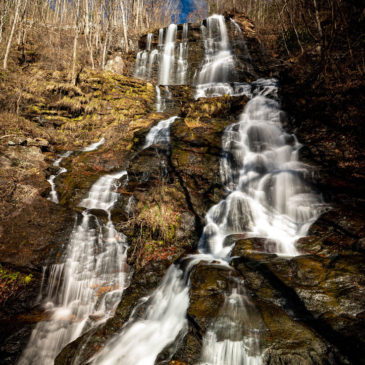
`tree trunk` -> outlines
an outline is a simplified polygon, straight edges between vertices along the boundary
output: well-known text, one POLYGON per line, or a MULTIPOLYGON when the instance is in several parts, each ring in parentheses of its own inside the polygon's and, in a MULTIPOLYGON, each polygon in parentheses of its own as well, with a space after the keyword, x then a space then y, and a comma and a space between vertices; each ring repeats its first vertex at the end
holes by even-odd
POLYGON ((293 18, 288 6, 287 0, 285 0, 285 8, 289 18, 292 26, 296 35, 297 40, 298 44, 299 45, 301 49, 301 53, 303 54, 304 53, 304 49, 300 40, 299 35, 297 29, 293 20, 293 18))
POLYGON ((87 0, 85 0, 84 6, 85 8, 85 35, 87 36, 89 33, 89 1, 87 0))
POLYGON ((103 71, 105 67, 106 57, 107 50, 109 37, 109 31, 107 31, 106 36, 106 37, 103 49, 102 58, 102 69, 103 71))
POLYGON ((317 1, 315 0, 313 0, 314 7, 315 11, 315 15, 316 21, 318 32, 320 36, 321 40, 323 35, 323 34, 321 25, 319 16, 319 12, 317 4, 317 1))
POLYGON ((77 3, 75 18, 75 34, 73 52, 72 72, 71 79, 71 83, 74 85, 76 85, 76 73, 77 53, 77 47, 79 31, 79 24, 78 24, 80 13, 80 0, 78 0, 77 3))
POLYGON ((9 9, 9 2, 5 2, 4 8, 4 12, 1 16, 0 23, 0 44, 2 41, 3 29, 6 17, 7 17, 9 9))
POLYGON ((284 25, 284 21, 282 17, 281 13, 276 0, 274 0, 274 3, 278 13, 279 19, 280 24, 282 29, 282 35, 284 43, 285 48, 289 56, 291 55, 287 45, 286 38, 286 31, 284 25))
POLYGON ((15 4, 15 13, 13 22, 9 38, 5 54, 3 63, 3 67, 6 71, 8 63, 8 58, 10 51, 12 41, 17 23, 18 22, 19 12, 21 1, 22 0, 17 0, 15 4))
POLYGON ((123 32, 125 45, 125 49, 127 53, 129 52, 128 35, 128 31, 127 29, 128 25, 127 25, 125 9, 124 5, 123 0, 120 1, 121 5, 122 18, 123 24, 123 32))

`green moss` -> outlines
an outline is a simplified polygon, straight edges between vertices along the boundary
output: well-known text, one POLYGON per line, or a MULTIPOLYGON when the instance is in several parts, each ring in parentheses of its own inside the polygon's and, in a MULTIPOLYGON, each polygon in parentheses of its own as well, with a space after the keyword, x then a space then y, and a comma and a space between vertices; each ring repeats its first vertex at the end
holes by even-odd
POLYGON ((30 274, 28 275, 24 278, 24 282, 27 284, 29 284, 31 281, 33 277, 33 276, 34 275, 30 274))
POLYGON ((4 268, 0 263, 0 281, 4 282, 9 285, 10 284, 16 284, 14 283, 23 284, 29 284, 32 280, 34 275, 30 274, 26 275, 19 272, 12 271, 8 269, 4 268))

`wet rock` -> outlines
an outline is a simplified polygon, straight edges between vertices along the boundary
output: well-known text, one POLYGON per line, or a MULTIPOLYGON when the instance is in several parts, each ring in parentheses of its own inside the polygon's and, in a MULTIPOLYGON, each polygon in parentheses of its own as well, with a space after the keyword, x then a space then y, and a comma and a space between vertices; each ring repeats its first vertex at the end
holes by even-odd
POLYGON ((357 243, 365 235, 365 216, 362 211, 354 210, 347 206, 337 206, 321 216, 311 227, 307 237, 302 238, 298 241, 297 246, 303 253, 317 254, 323 257, 329 257, 338 255, 339 253, 346 254, 352 254, 353 249, 357 250, 361 250, 357 243))
MULTIPOLYGON (((238 259, 234 259, 232 263, 245 277, 248 285, 260 299, 282 309, 294 321, 293 326, 306 326, 314 338, 310 343, 317 343, 316 360, 312 360, 311 349, 301 344, 302 349, 306 354, 304 358, 309 363, 342 363, 346 358, 352 361, 357 358, 363 358, 363 331, 359 332, 363 322, 362 316, 364 304, 363 296, 364 286, 364 274, 360 262, 364 259, 358 255, 349 255, 330 258, 323 258, 319 256, 299 256, 289 260, 264 254, 249 254, 238 259), (322 362, 317 359, 328 359, 322 362)), ((281 343, 281 338, 272 336, 267 344, 280 342, 284 352, 290 354, 292 348, 288 339, 281 343)), ((279 335, 281 330, 275 330, 279 335)))
POLYGON ((268 365, 287 364, 337 364, 336 360, 330 353, 330 345, 308 327, 297 321, 290 316, 278 306, 271 305, 264 301, 259 301, 254 302, 261 313, 267 329, 263 335, 263 341, 264 357, 263 362, 268 365))
POLYGON ((228 268, 201 263, 193 268, 190 278, 191 282, 190 293, 190 305, 188 311, 188 315, 195 324, 200 328, 200 332, 204 334, 211 323, 216 316, 224 301, 224 294, 228 289, 230 278, 231 275, 235 276, 233 272, 228 268))
POLYGON ((357 241, 356 241, 354 245, 355 245, 355 249, 360 252, 365 253, 365 238, 362 238, 357 241))
MULTIPOLYGON (((233 236, 227 238, 232 242, 227 242, 227 244, 231 244, 235 243, 234 247, 231 253, 231 257, 239 256, 244 257, 242 256, 249 255, 255 253, 262 252, 260 253, 269 252, 275 252, 276 243, 268 239, 255 237, 251 238, 245 238, 241 239, 238 237, 233 236)), ((273 258, 277 255, 272 255, 273 258)))
POLYGON ((221 143, 220 139, 225 127, 230 123, 226 120, 216 120, 213 122, 203 122, 198 119, 185 119, 178 120, 171 126, 171 140, 172 150, 169 162, 171 167, 177 176, 180 184, 188 195, 190 200, 189 204, 201 221, 210 207, 219 201, 223 193, 220 182, 219 167, 220 147, 221 143))

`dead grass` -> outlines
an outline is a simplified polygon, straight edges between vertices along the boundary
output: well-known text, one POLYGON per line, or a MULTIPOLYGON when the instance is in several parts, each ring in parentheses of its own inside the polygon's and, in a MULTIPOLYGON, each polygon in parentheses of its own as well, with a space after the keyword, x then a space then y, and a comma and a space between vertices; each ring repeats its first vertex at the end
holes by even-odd
POLYGON ((84 95, 84 94, 79 87, 68 83, 62 83, 58 84, 56 83, 52 83, 47 86, 46 90, 49 92, 57 94, 61 94, 70 97, 70 98, 84 95))
POLYGON ((63 110, 68 112, 71 116, 76 117, 81 115, 85 110, 84 106, 80 104, 80 100, 66 96, 63 97, 63 98, 53 105, 53 107, 59 110, 63 110))

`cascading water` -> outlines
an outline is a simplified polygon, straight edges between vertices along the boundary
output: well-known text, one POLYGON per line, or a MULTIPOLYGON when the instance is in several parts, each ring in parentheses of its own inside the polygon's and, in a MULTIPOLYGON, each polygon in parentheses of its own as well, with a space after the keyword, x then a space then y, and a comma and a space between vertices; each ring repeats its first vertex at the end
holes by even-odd
POLYGON ((208 97, 224 95, 231 95, 236 94, 229 83, 236 81, 237 77, 236 72, 236 64, 235 55, 233 54, 224 17, 220 15, 213 15, 207 19, 206 26, 201 26, 203 38, 205 55, 199 71, 196 74, 194 82, 196 86, 196 97, 208 97))
POLYGON ((159 30, 159 35, 158 42, 158 46, 162 47, 163 45, 164 33, 164 29, 162 28, 160 29, 159 30))
POLYGON ((60 167, 61 162, 66 158, 68 158, 72 153, 72 151, 68 151, 64 153, 53 163, 54 168, 58 166, 59 170, 55 175, 51 175, 49 179, 47 180, 51 186, 51 191, 48 199, 55 203, 59 203, 57 191, 56 190, 55 179, 60 175, 68 171, 67 170, 67 169, 63 167, 60 167))
POLYGON ((162 112, 165 110, 166 106, 166 102, 165 97, 162 97, 161 92, 161 91, 160 87, 156 85, 155 88, 156 101, 155 103, 156 107, 156 111, 158 112, 162 112))
POLYGON ((171 24, 166 31, 164 29, 160 29, 158 35, 158 44, 153 50, 153 39, 154 35, 150 32, 147 36, 146 49, 142 51, 138 52, 135 65, 134 76, 141 79, 151 80, 157 64, 157 79, 159 85, 185 84, 187 82, 188 72, 188 63, 187 59, 188 55, 188 24, 184 24, 182 32, 181 39, 177 42, 177 33, 178 29, 175 24, 171 24))
MULTIPOLYGON (((51 175, 47 181, 48 181, 51 186, 51 191, 48 198, 51 201, 55 203, 59 203, 58 196, 56 189, 55 180, 58 176, 67 172, 67 169, 63 167, 60 167, 61 162, 66 158, 68 158, 74 152, 72 151, 66 151, 65 153, 61 154, 61 155, 53 164, 54 167, 58 167, 60 169, 59 170, 55 175, 51 175)), ((98 142, 90 144, 81 150, 83 152, 89 152, 97 150, 97 149, 105 143, 105 139, 101 138, 98 142)))
POLYGON ((301 147, 294 135, 289 135, 282 130, 280 120, 282 114, 278 102, 262 95, 274 95, 278 92, 273 80, 267 80, 267 87, 264 80, 260 80, 253 84, 253 95, 257 94, 247 104, 239 122, 227 128, 223 137, 223 157, 221 161, 221 171, 222 179, 229 194, 224 201, 211 208, 207 217, 208 224, 204 232, 201 245, 205 247, 219 255, 230 249, 224 245, 226 238, 230 235, 244 232, 253 236, 268 238, 277 242, 274 253, 286 255, 294 255, 298 254, 294 244, 300 237, 305 236, 309 227, 318 217, 321 213, 323 208, 323 202, 320 195, 313 193, 305 178, 309 175, 307 167, 298 161, 298 152, 301 147))
POLYGON ((154 144, 166 144, 168 145, 170 141, 170 125, 175 122, 175 120, 179 117, 175 116, 166 120, 160 121, 156 126, 152 127, 148 134, 147 133, 145 144, 143 148, 145 149, 149 147, 154 144))
POLYGON ((89 152, 97 150, 100 147, 105 143, 105 138, 101 138, 99 141, 91 144, 82 149, 83 152, 89 152))
MULTIPOLYGON (((191 269, 201 261, 235 272, 229 265, 229 256, 233 246, 231 238, 238 234, 267 238, 277 242, 274 252, 286 255, 297 255, 294 243, 299 237, 305 235, 308 228, 321 212, 322 201, 320 196, 312 192, 306 178, 308 171, 306 166, 298 161, 299 144, 294 136, 283 132, 280 122, 281 113, 277 99, 278 87, 276 81, 260 79, 250 84, 236 82, 236 60, 228 35, 224 16, 213 15, 202 27, 205 55, 195 78, 196 98, 223 95, 247 95, 250 99, 239 121, 226 128, 222 139, 221 178, 228 195, 208 211, 197 254, 188 256, 170 267, 157 289, 149 296, 142 299, 121 332, 109 341, 103 350, 91 360, 98 365, 153 365, 158 355, 179 337, 185 335, 188 323, 186 314, 189 306, 189 280, 191 269)), ((111 210, 119 196, 116 192, 119 180, 127 174, 123 172, 101 177, 92 187, 87 197, 79 204, 85 209, 80 223, 75 224, 63 263, 53 266, 50 271, 47 296, 45 303, 49 320, 38 323, 19 364, 52 364, 59 351, 68 343, 112 315, 127 283, 126 240, 123 234, 116 231, 111 219, 111 210), (92 210, 103 210, 107 216, 107 223, 103 224, 92 214, 92 210)), ((225 293, 225 301, 215 320, 209 327, 203 338, 199 365, 258 365, 262 363, 262 354, 260 346, 260 333, 263 329, 263 323, 244 287, 244 282, 235 275, 225 293)), ((170 25, 164 39, 164 29, 159 30, 158 50, 152 50, 153 35, 148 35, 146 50, 137 54, 135 76, 150 79, 154 63, 159 59, 159 84, 165 85, 164 92, 169 93, 167 85, 187 82, 187 41, 188 27, 184 25, 180 45, 176 47, 176 25, 170 25)), ((170 144, 170 125, 179 117, 175 116, 161 122, 152 128, 146 137, 144 148, 157 144, 170 144)), ((134 201, 131 196, 126 209, 128 215, 132 214, 134 201)), ((161 91, 159 87, 156 91, 156 110, 161 99, 161 91)), ((91 151, 105 141, 100 141, 82 151, 91 151)))
POLYGON ((177 26, 174 24, 170 24, 167 30, 166 37, 161 56, 160 66, 159 73, 159 85, 169 85, 171 81, 170 82, 175 61, 175 50, 176 36, 177 26))
POLYGON ((253 76, 257 76, 252 65, 252 59, 246 43, 246 41, 239 25, 231 18, 230 20, 233 25, 236 32, 237 33, 234 48, 240 51, 241 53, 241 57, 243 62, 241 64, 248 73, 249 74, 253 76))
MULTIPOLYGON (((202 260, 227 267, 232 244, 226 243, 228 237, 237 234, 253 235, 273 239, 278 243, 274 252, 289 255, 297 254, 294 245, 296 239, 301 236, 320 213, 321 198, 310 190, 304 178, 308 173, 306 167, 298 161, 298 151, 300 147, 294 136, 287 134, 282 130, 280 122, 281 111, 276 100, 278 87, 275 80, 258 80, 251 84, 235 83, 235 60, 228 36, 224 17, 215 15, 207 19, 207 26, 202 26, 205 49, 205 56, 199 71, 196 75, 196 97, 204 97, 224 95, 247 95, 250 99, 239 121, 226 129, 222 141, 221 176, 227 191, 227 197, 208 211, 199 249, 202 253, 185 258, 191 262, 181 272, 178 265, 172 266, 156 291, 149 297, 143 299, 141 305, 146 305, 147 309, 142 317, 133 316, 120 334, 116 335, 94 359, 94 364, 135 364, 152 365, 160 352, 175 340, 178 335, 184 332, 186 325, 186 311, 189 304, 188 290, 190 269, 202 260)), ((236 281, 225 297, 225 302, 218 316, 203 338, 203 347, 199 364, 219 365, 257 365, 262 363, 260 344, 260 334, 264 324, 245 290, 242 282, 236 281)), ((152 129, 146 139, 145 147, 161 142, 166 143, 165 133, 159 142, 158 136, 172 120, 167 120, 152 129)), ((163 83, 169 80, 171 68, 171 52, 165 49, 167 69, 161 71, 163 83)))
POLYGON ((53 265, 50 270, 47 293, 44 303, 47 319, 38 323, 33 331, 29 342, 19 361, 19 365, 34 364, 53 364, 58 353, 65 345, 79 337, 82 333, 108 319, 113 313, 128 282, 128 266, 126 262, 126 254, 127 246, 126 237, 121 233, 116 231, 111 219, 111 210, 119 196, 115 191, 119 184, 118 180, 128 175, 123 171, 118 173, 101 177, 92 187, 86 199, 81 202, 79 206, 87 208, 82 214, 81 222, 75 225, 62 263, 53 265), (107 215, 107 224, 103 224, 90 212, 91 208, 105 211, 107 215))
MULTIPOLYGON (((132 314, 131 318, 120 334, 114 337, 99 354, 94 357, 93 364, 98 365, 115 365, 119 364, 130 365, 153 365, 159 353, 167 346, 173 343, 176 337, 185 334, 187 325, 186 313, 189 305, 189 289, 188 282, 189 274, 193 266, 203 260, 214 261, 210 255, 193 255, 186 258, 188 262, 183 272, 178 265, 172 265, 168 270, 164 278, 158 288, 149 297, 143 298, 137 307, 146 303, 148 306, 143 316, 139 317, 132 314)), ((227 266, 222 260, 221 264, 227 266)))
POLYGON ((261 323, 261 319, 250 299, 244 291, 243 283, 236 283, 236 287, 232 289, 231 294, 226 294, 224 304, 216 321, 208 330, 203 340, 201 360, 198 365, 221 365, 225 364, 234 365, 260 365, 262 362, 262 357, 260 349, 260 339, 259 335, 260 329, 257 325, 261 323))
MULTIPOLYGON (((184 260, 190 260, 182 272, 178 265, 174 265, 169 269, 159 287, 149 298, 144 298, 141 302, 148 306, 142 318, 133 315, 120 334, 116 335, 93 360, 94 364, 152 365, 161 351, 183 333, 187 323, 186 314, 189 303, 189 277, 191 268, 202 260, 227 267, 229 266, 226 260, 231 249, 217 251, 209 245, 202 247, 207 254, 192 255, 184 260)), ((241 284, 237 284, 233 292, 227 295, 226 303, 222 311, 220 324, 213 325, 205 337, 201 364, 222 364, 243 365, 249 361, 253 364, 260 364, 261 360, 258 335, 259 329, 249 322, 250 316, 248 306, 244 303, 249 299, 246 295, 241 293, 243 289, 241 284), (230 320, 224 320, 228 311, 232 311, 230 320), (240 328, 244 324, 251 332, 245 332, 240 328), (234 322, 240 318, 239 324, 234 322)), ((219 54, 231 55, 223 17, 214 16, 208 22, 208 31, 212 33, 214 28, 222 33, 219 41, 206 46, 207 53, 212 53, 207 57, 198 80, 204 81, 212 70, 216 73, 209 79, 210 85, 224 81, 228 73, 225 63, 220 61, 215 53, 217 46, 219 54)), ((144 148, 160 143, 168 143, 170 134, 169 130, 170 124, 175 121, 177 116, 161 122, 150 130, 146 138, 144 148)), ((208 227, 206 229, 201 241, 206 241, 208 227)), ((237 230, 246 228, 238 224, 237 230)), ((206 42, 211 42, 211 38, 207 38, 206 42)), ((170 74, 168 69, 165 75, 170 74)), ((235 212, 236 215, 243 212, 235 212)))
POLYGON ((94 359, 93 363, 99 365, 127 364, 134 365, 153 365, 158 354, 179 335, 180 332, 187 326, 186 313, 189 303, 188 288, 185 283, 186 279, 182 271, 177 266, 172 265, 166 274, 164 279, 161 284, 149 298, 143 298, 142 303, 149 301, 148 307, 142 318, 136 318, 132 315, 131 319, 121 334, 111 341, 101 353, 94 359))
POLYGON ((151 46, 153 38, 153 34, 151 33, 150 32, 147 36, 147 44, 146 49, 147 51, 151 51, 151 46))
POLYGON ((141 79, 145 79, 146 78, 147 70, 147 65, 149 57, 148 55, 148 51, 144 50, 146 51, 142 51, 138 52, 136 60, 134 75, 136 77, 141 79))
POLYGON ((176 83, 181 85, 186 83, 187 79, 188 65, 188 25, 186 22, 183 26, 183 30, 181 43, 179 45, 179 54, 177 63, 176 78, 176 83))

